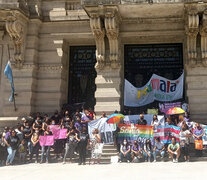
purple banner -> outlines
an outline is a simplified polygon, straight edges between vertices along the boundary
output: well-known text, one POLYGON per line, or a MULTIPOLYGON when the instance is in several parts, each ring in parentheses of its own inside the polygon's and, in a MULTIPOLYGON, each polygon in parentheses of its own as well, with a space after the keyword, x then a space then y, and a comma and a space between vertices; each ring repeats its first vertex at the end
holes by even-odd
POLYGON ((182 106, 181 102, 177 102, 173 103, 159 103, 159 106, 160 112, 166 113, 170 108, 177 107, 181 107, 182 106))

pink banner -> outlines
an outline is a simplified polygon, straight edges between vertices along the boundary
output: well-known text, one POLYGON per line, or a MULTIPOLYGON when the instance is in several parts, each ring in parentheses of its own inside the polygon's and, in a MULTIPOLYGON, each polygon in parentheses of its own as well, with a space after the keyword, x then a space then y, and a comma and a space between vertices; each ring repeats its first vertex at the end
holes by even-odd
POLYGON ((52 136, 40 136, 39 140, 40 144, 40 146, 52 146, 54 143, 54 136, 50 135, 52 136))
POLYGON ((66 139, 67 135, 67 129, 54 129, 53 132, 54 139, 66 139))
POLYGON ((53 132, 54 129, 59 129, 59 125, 49 125, 50 130, 53 132))

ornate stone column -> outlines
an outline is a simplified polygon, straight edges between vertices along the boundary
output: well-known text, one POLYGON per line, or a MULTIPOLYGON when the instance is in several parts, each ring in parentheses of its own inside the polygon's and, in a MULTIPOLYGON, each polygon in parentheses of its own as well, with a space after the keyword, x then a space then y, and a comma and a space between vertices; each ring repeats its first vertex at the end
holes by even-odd
POLYGON ((199 20, 198 11, 195 9, 190 9, 187 13, 186 29, 187 41, 187 48, 188 58, 188 62, 190 66, 195 66, 197 62, 197 49, 196 45, 197 37, 199 30, 199 20))
POLYGON ((112 69, 121 67, 120 66, 119 49, 119 23, 121 19, 119 14, 118 11, 117 7, 115 7, 113 8, 107 9, 105 15, 105 23, 106 33, 109 41, 109 45, 110 51, 109 57, 112 69))
POLYGON ((99 69, 103 69, 105 64, 105 40, 104 42, 105 34, 105 29, 103 27, 103 21, 102 23, 101 18, 98 13, 92 13, 90 19, 90 26, 96 42, 96 57, 97 61, 96 68, 99 69))
POLYGON ((201 41, 201 52, 202 64, 205 66, 207 66, 207 11, 206 9, 203 13, 202 18, 202 24, 200 29, 201 41))

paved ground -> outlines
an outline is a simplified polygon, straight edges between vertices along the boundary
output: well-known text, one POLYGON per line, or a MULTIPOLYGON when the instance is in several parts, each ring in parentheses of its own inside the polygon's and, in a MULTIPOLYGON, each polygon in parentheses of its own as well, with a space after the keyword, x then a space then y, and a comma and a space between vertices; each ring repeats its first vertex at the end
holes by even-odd
POLYGON ((61 163, 47 164, 33 164, 14 166, 4 167, 0 167, 0 180, 62 180, 66 180, 70 179, 79 180, 104 180, 108 179, 119 180, 136 180, 140 179, 147 180, 154 180, 158 179, 161 180, 165 179, 170 180, 189 180, 206 179, 206 172, 207 162, 195 162, 183 163, 161 162, 155 163, 142 163, 138 164, 128 163, 124 163, 104 165, 84 165, 79 166, 76 164, 68 164, 62 165, 61 163))

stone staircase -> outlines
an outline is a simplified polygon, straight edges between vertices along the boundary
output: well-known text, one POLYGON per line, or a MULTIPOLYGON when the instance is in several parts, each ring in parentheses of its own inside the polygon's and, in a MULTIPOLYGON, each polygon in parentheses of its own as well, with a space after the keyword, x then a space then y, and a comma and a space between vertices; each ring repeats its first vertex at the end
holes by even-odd
POLYGON ((104 145, 101 159, 101 164, 110 164, 111 162, 111 157, 114 156, 118 156, 118 154, 116 146, 112 145, 104 145))

